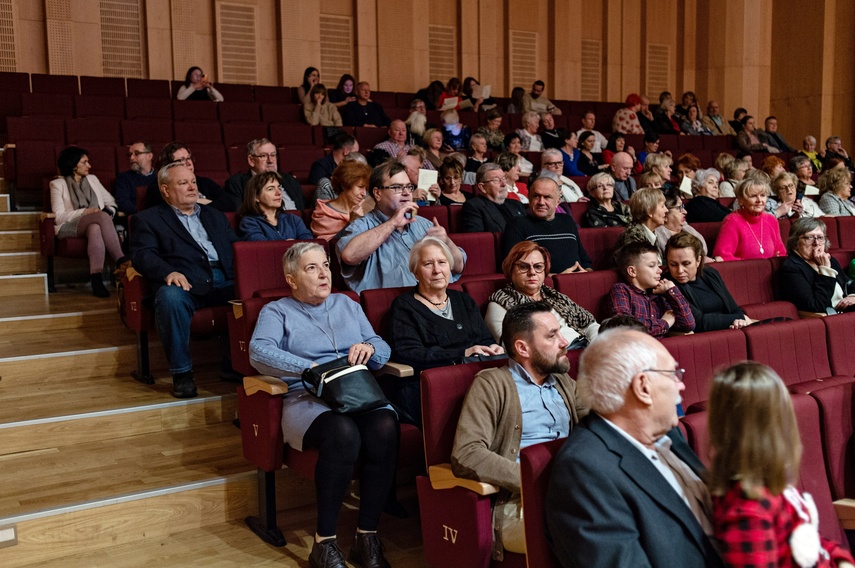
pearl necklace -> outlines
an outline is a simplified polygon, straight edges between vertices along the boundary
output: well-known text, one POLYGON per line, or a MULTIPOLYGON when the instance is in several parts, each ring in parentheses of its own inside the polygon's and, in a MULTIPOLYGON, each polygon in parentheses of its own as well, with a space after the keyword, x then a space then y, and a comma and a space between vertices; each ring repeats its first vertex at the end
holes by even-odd
POLYGON ((747 225, 751 233, 758 245, 760 254, 763 255, 764 253, 764 247, 762 243, 763 233, 763 223, 761 218, 760 221, 760 238, 758 239, 749 221, 747 225))

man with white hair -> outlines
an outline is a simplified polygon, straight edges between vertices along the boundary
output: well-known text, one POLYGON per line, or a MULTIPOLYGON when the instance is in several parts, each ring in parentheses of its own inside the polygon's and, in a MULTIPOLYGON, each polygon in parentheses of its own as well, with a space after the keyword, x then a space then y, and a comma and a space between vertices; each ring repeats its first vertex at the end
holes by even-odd
POLYGON ((634 163, 634 159, 628 152, 618 152, 613 157, 610 166, 610 172, 615 181, 615 187, 614 191, 615 197, 621 201, 628 201, 631 196, 638 189, 635 180, 631 175, 634 163))
POLYGON ((592 410, 573 432, 555 458, 546 501, 546 522, 554 552, 564 566, 606 567, 669 566, 718 567, 723 565, 709 537, 712 531, 709 495, 704 482, 705 469, 677 429, 676 405, 681 401, 683 370, 660 342, 639 331, 617 328, 599 334, 582 355, 576 388, 581 404, 592 410))
POLYGON ((541 176, 545 173, 550 172, 555 175, 555 180, 559 185, 561 200, 568 203, 577 202, 586 202, 590 200, 585 197, 580 187, 571 179, 563 175, 564 162, 563 156, 560 150, 553 148, 548 148, 542 152, 541 161, 543 168, 541 176))

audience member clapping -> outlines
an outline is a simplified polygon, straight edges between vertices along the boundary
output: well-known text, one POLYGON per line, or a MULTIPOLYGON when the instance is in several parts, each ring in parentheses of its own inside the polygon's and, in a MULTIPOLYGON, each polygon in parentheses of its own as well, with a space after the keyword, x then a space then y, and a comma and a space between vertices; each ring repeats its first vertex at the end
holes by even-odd
POLYGON ((595 337, 599 327, 593 315, 565 295, 544 284, 546 275, 550 273, 550 255, 546 249, 531 241, 522 241, 512 248, 502 264, 502 270, 507 282, 505 287, 491 295, 485 317, 486 323, 495 340, 499 342, 502 335, 502 320, 509 309, 524 303, 542 301, 549 305, 560 324, 560 332, 569 345, 584 345, 595 337))
POLYGON ((395 361, 413 366, 416 379, 395 381, 393 399, 405 414, 404 420, 421 425, 421 415, 418 376, 423 369, 454 364, 472 356, 493 356, 503 354, 504 350, 496 344, 485 324, 477 304, 465 293, 447 288, 451 278, 451 268, 454 263, 450 249, 442 240, 427 236, 414 245, 409 255, 409 268, 418 284, 414 289, 399 296, 393 301, 390 314, 392 345, 395 361))
POLYGON ((714 254, 726 261, 783 256, 787 253, 781 238, 778 223, 774 216, 766 212, 767 199, 770 193, 768 184, 750 179, 743 179, 736 187, 736 197, 739 208, 727 216, 722 223, 716 243, 714 254))
POLYGON ((706 265, 704 248, 701 241, 689 233, 682 232, 675 235, 668 240, 665 253, 669 273, 667 277, 675 283, 690 306, 696 324, 695 331, 699 332, 726 329, 739 329, 757 322, 747 317, 732 297, 718 272, 706 265))
POLYGON ((850 311, 855 305, 855 294, 850 293, 847 276, 836 259, 828 253, 830 246, 826 233, 826 225, 821 219, 802 217, 792 224, 787 242, 787 257, 782 264, 779 273, 779 289, 783 299, 792 303, 801 311, 835 314, 839 311, 850 311))
POLYGON ((608 173, 602 172, 591 177, 588 182, 587 189, 591 199, 589 206, 585 214, 585 223, 590 227, 628 226, 632 219, 629 207, 615 198, 614 190, 615 181, 608 173))
POLYGON ((125 262, 118 235, 112 221, 117 211, 117 204, 113 197, 103 186, 96 176, 89 174, 90 166, 87 150, 73 145, 61 150, 58 160, 59 177, 50 182, 50 199, 51 209, 55 216, 55 233, 58 239, 73 237, 85 237, 87 242, 87 253, 89 260, 89 270, 93 296, 105 298, 109 296, 109 292, 104 285, 102 275, 105 259, 105 252, 109 253, 118 266, 125 262))
POLYGON ((389 358, 390 348, 373 330, 358 303, 343 295, 331 293, 331 277, 328 260, 322 247, 314 243, 299 243, 287 251, 283 258, 285 278, 292 290, 291 296, 268 304, 262 309, 249 348, 250 361, 260 372, 279 377, 288 384, 289 392, 283 397, 282 428, 285 443, 296 450, 317 449, 319 454, 315 471, 317 522, 309 564, 314 567, 344 566, 344 556, 336 540, 338 515, 358 461, 360 472, 360 499, 355 541, 348 557, 351 562, 364 566, 388 566, 377 532, 381 512, 393 485, 397 463, 399 429, 395 412, 388 406, 358 414, 333 413, 323 400, 306 392, 300 377, 304 369, 345 357, 350 365, 362 364, 372 369, 379 369, 389 358))
POLYGON ((334 171, 330 180, 333 189, 338 197, 330 200, 319 199, 312 215, 311 230, 315 237, 326 240, 330 240, 352 221, 361 217, 365 214, 363 207, 372 170, 366 165, 357 161, 348 160, 342 162, 334 171))

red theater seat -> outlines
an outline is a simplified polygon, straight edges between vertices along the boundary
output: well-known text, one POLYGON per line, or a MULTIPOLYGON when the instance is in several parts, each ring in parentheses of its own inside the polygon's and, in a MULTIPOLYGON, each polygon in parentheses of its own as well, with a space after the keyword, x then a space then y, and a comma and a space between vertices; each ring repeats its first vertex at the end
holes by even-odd
POLYGON ((169 120, 152 120, 126 120, 121 122, 122 134, 122 144, 129 145, 137 141, 143 140, 155 145, 162 145, 174 140, 173 129, 173 123, 169 120))
POLYGON ((261 117, 259 104, 248 100, 231 100, 228 97, 224 102, 218 103, 218 111, 220 123, 241 122, 255 122, 259 121, 261 117))
POLYGON ((838 233, 839 243, 841 249, 851 250, 855 249, 855 216, 840 216, 842 217, 831 218, 825 217, 824 219, 827 225, 836 221, 838 233))
POLYGON ((170 86, 169 81, 165 80, 126 78, 127 98, 160 99, 170 100, 170 86))
POLYGON ((549 544, 545 519, 545 502, 554 458, 565 442, 565 438, 528 446, 520 451, 521 493, 525 519, 526 562, 528 566, 542 568, 559 568, 560 564, 549 544))
POLYGON ((826 329, 826 334, 829 351, 829 358, 832 372, 836 375, 847 376, 855 376, 855 351, 852 347, 852 342, 855 337, 855 313, 845 313, 822 319, 826 329))
POLYGON ((23 140, 16 143, 16 149, 8 148, 4 154, 4 166, 6 179, 15 182, 18 189, 41 190, 47 181, 57 173, 57 166, 56 162, 58 145, 51 141, 39 141, 23 140))
POLYGON ((222 131, 221 124, 216 121, 192 121, 183 122, 177 121, 173 124, 174 134, 174 138, 192 147, 195 143, 222 144, 222 131))
POLYGON ((494 234, 483 232, 481 233, 453 233, 449 235, 453 242, 466 252, 467 260, 461 278, 461 283, 473 279, 481 279, 485 276, 494 275, 499 273, 497 254, 494 234))
POLYGON ((301 147, 307 148, 313 146, 313 142, 312 127, 306 124, 276 122, 269 125, 270 139, 278 146, 301 147))
POLYGON ((74 115, 74 100, 72 96, 68 94, 46 93, 25 93, 21 95, 22 116, 31 117, 51 117, 72 118, 74 115))
POLYGON ((172 102, 167 98, 129 98, 125 99, 125 108, 126 118, 130 120, 142 119, 161 120, 172 120, 172 102))
POLYGON ((104 77, 80 76, 80 91, 83 96, 115 96, 124 98, 126 95, 125 79, 121 77, 104 77))
POLYGON ((9 142, 14 143, 22 141, 48 141, 60 146, 65 146, 65 141, 64 122, 62 118, 46 117, 35 117, 31 118, 13 117, 8 117, 7 120, 9 142))
POLYGON ((615 270, 601 270, 599 271, 570 274, 558 274, 553 276, 556 290, 568 296, 575 302, 593 314, 598 322, 612 315, 609 299, 609 293, 613 285, 619 281, 615 270))
POLYGON ((42 93, 59 94, 76 95, 80 93, 79 86, 78 77, 71 75, 60 75, 33 73, 31 75, 32 93, 42 93))
POLYGON ((434 218, 435 218, 439 224, 449 232, 449 217, 448 206, 442 205, 434 205, 430 206, 421 206, 418 211, 418 215, 432 222, 434 218))
POLYGON ((222 125, 223 139, 223 143, 227 146, 237 146, 245 149, 246 145, 249 141, 268 137, 268 125, 264 122, 233 122, 222 125))
POLYGON ((173 117, 176 122, 185 121, 209 121, 218 122, 217 109, 217 103, 210 101, 188 101, 172 100, 173 112, 173 117))
POLYGON ((256 85, 254 88, 254 101, 261 103, 291 103, 291 87, 273 86, 264 86, 256 85))
POLYGON ((74 98, 75 114, 76 118, 105 117, 120 120, 125 118, 125 97, 111 96, 80 95, 74 98))
POLYGON ((120 143, 120 120, 113 118, 78 118, 65 120, 66 136, 66 140, 68 144, 80 145, 83 146, 94 143, 116 145, 120 143))
POLYGON ((0 91, 7 92, 25 93, 30 92, 30 79, 29 74, 16 72, 0 72, 0 91))
POLYGON ((253 85, 244 84, 216 83, 216 88, 223 96, 225 102, 233 102, 254 101, 255 99, 253 85))
POLYGON ((611 259, 614 252, 614 248, 618 238, 625 228, 622 227, 609 227, 605 228, 583 228, 579 229, 580 240, 584 248, 591 260, 593 265, 593 269, 597 271, 611 269, 611 259))
POLYGON ((191 147, 195 169, 201 172, 228 172, 225 148, 219 144, 198 144, 194 143, 191 147))
POLYGON ((299 124, 304 122, 303 114, 300 105, 286 103, 284 100, 279 102, 262 102, 261 106, 262 120, 268 123, 280 122, 287 123, 294 123, 299 124))

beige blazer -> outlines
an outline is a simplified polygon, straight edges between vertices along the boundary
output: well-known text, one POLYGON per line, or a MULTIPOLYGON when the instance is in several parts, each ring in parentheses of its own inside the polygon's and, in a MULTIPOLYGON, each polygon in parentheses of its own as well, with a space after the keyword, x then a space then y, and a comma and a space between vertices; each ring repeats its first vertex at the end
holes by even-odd
MULTIPOLYGON (((58 233, 62 225, 68 222, 83 216, 84 209, 74 209, 70 198, 70 194, 68 186, 64 178, 59 177, 50 182, 50 190, 51 208, 55 216, 55 233, 58 233)), ((96 176, 89 174, 86 178, 98 201, 99 209, 109 206, 117 209, 116 201, 113 197, 103 186, 96 176)))

